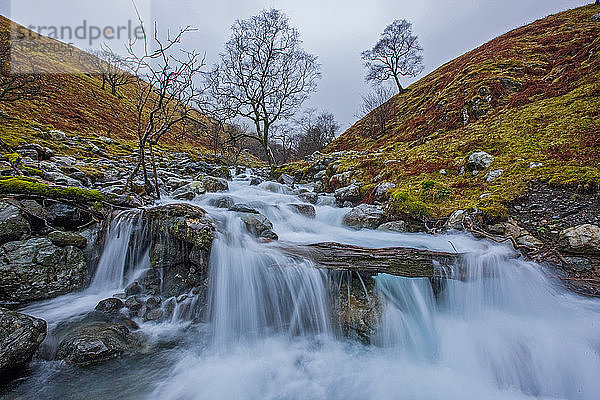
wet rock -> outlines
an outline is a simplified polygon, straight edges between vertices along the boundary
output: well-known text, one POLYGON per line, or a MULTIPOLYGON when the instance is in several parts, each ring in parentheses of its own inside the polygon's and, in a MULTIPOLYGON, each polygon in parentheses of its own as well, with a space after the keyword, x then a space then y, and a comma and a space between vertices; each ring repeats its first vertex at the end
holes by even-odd
POLYGON ((155 309, 149 310, 148 310, 144 316, 144 320, 147 321, 154 321, 158 320, 162 318, 164 313, 162 309, 158 308, 155 309))
POLYGON ((245 213, 248 213, 259 214, 260 212, 254 208, 250 207, 249 205, 243 204, 235 204, 229 208, 229 211, 245 213))
POLYGON ((162 302, 162 300, 160 297, 156 296, 152 296, 148 298, 145 303, 148 308, 151 309, 155 309, 159 307, 162 302))
POLYGON ((125 307, 124 303, 120 299, 116 298, 109 298, 99 302, 96 306, 94 310, 109 314, 116 312, 125 307))
POLYGON ((207 192, 207 191, 203 183, 198 181, 194 181, 190 183, 181 187, 173 192, 171 196, 177 200, 193 200, 197 196, 199 196, 207 192))
POLYGON ((263 181, 263 180, 257 177, 252 177, 250 180, 250 186, 257 186, 264 182, 263 181))
POLYGON ((378 229, 376 230, 391 232, 407 232, 408 228, 406 222, 402 221, 395 221, 391 222, 385 223, 376 228, 378 229))
POLYGON ((294 182, 294 178, 290 175, 284 173, 283 175, 282 173, 278 179, 278 181, 279 183, 291 186, 293 186, 294 182))
POLYGON ((567 266, 576 272, 585 272, 593 270, 593 266, 590 260, 586 258, 582 257, 564 257, 567 262, 567 266))
POLYGON ((313 189, 315 193, 323 193, 325 190, 325 186, 322 181, 318 181, 314 183, 314 185, 313 189))
POLYGON ((140 334, 132 334, 124 322, 98 321, 85 321, 62 328, 63 334, 59 336, 59 343, 56 358, 73 364, 82 365, 98 364, 119 357, 136 353, 142 350, 145 337, 140 334))
POLYGON ((137 295, 141 293, 143 289, 142 288, 138 282, 133 282, 126 287, 124 292, 127 297, 137 295))
POLYGON ((217 192, 228 191, 229 189, 228 183, 226 179, 216 177, 207 175, 201 175, 196 176, 194 180, 196 182, 201 182, 203 186, 207 192, 213 192, 211 193, 217 192))
POLYGON ((137 297, 133 296, 128 298, 127 298, 124 304, 127 308, 133 312, 137 313, 142 307, 144 303, 140 301, 137 297))
POLYGON ((388 182, 385 182, 378 184, 375 189, 374 195, 376 200, 381 201, 383 201, 387 199, 388 195, 388 191, 395 188, 396 186, 395 184, 388 182))
POLYGON ((473 152, 468 158, 467 163, 467 169, 470 171, 480 171, 484 170, 490 166, 495 160, 493 156, 483 151, 473 152))
POLYGON ((364 228, 373 229, 379 226, 384 219, 384 212, 382 208, 378 206, 362 204, 353 209, 343 217, 343 224, 356 229, 360 229, 364 228))
POLYGON ((589 224, 585 224, 566 229, 560 232, 559 241, 560 244, 563 249, 569 252, 580 254, 600 254, 600 226, 589 224))
POLYGON ((246 213, 242 213, 240 217, 244 223, 247 230, 253 235, 258 238, 273 240, 277 240, 278 236, 272 231, 273 226, 271 222, 264 215, 260 214, 246 213))
POLYGON ((311 218, 315 218, 316 216, 316 211, 314 206, 307 204, 288 204, 289 207, 296 212, 307 217, 311 218))
POLYGON ((353 203, 360 200, 361 198, 360 190, 360 186, 356 184, 352 184, 352 185, 338 189, 334 192, 334 196, 339 204, 343 204, 344 202, 348 201, 353 203))
POLYGON ((217 197, 209 200, 209 205, 210 205, 217 208, 221 208, 228 209, 234 206, 235 202, 233 198, 229 196, 220 196, 222 197, 217 197))
POLYGON ((307 203, 314 204, 318 203, 318 198, 319 198, 318 194, 313 192, 304 192, 306 193, 299 194, 298 197, 301 200, 307 203))
POLYGON ((31 359, 46 336, 46 321, 16 312, 0 308, 0 373, 4 374, 16 369, 24 367, 31 359))
POLYGON ((27 238, 31 232, 31 226, 23 213, 15 206, 0 200, 0 245, 12 241, 21 240, 27 238))
POLYGON ((72 205, 55 202, 57 203, 52 203, 45 208, 46 215, 46 219, 53 227, 61 227, 70 230, 74 230, 91 222, 92 218, 91 214, 78 208, 78 207, 72 205))
POLYGON ((48 234, 48 239, 55 245, 61 247, 73 246, 84 250, 87 246, 87 239, 83 236, 76 233, 71 232, 57 231, 53 231, 48 234))
POLYGON ((22 303, 52 298, 83 288, 87 281, 88 271, 86 260, 82 251, 72 246, 62 247, 55 246, 48 238, 37 238, 24 241, 6 243, 0 247, 0 301, 10 301, 22 303))

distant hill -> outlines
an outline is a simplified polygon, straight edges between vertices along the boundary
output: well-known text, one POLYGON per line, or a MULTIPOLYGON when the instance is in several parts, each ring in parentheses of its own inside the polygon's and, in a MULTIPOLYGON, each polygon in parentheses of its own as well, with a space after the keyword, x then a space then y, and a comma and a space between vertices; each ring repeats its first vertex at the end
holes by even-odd
MULTIPOLYGON (((30 60, 38 71, 46 72, 40 78, 44 90, 43 95, 30 100, 23 100, 12 102, 0 102, 0 138, 10 145, 17 145, 24 142, 38 142, 68 153, 76 150, 62 148, 43 133, 52 130, 59 130, 71 135, 90 138, 92 142, 106 147, 104 143, 98 140, 101 136, 114 140, 123 146, 114 146, 113 150, 128 153, 137 140, 134 132, 136 113, 133 105, 121 96, 112 95, 109 89, 101 90, 102 82, 100 76, 82 73, 91 70, 88 65, 90 55, 74 47, 63 44, 53 39, 33 34, 37 45, 33 50, 13 49, 13 57, 30 60)), ((174 151, 190 151, 200 154, 207 153, 208 139, 205 132, 179 124, 161 142, 162 147, 174 151)), ((19 25, 0 15, 0 34, 3 38, 19 25)), ((123 96, 131 95, 134 85, 119 88, 123 96)), ((205 118, 198 114, 199 119, 205 118)))
POLYGON ((600 13, 600 6, 589 5, 547 17, 507 33, 447 63, 409 87, 406 92, 393 97, 387 104, 393 111, 384 134, 377 127, 376 112, 371 113, 351 127, 330 145, 325 151, 355 150, 369 153, 347 159, 340 169, 356 169, 355 178, 368 183, 391 181, 398 185, 396 190, 416 197, 430 206, 434 214, 445 215, 458 207, 483 206, 506 202, 524 193, 530 182, 536 180, 559 184, 586 185, 597 188, 600 183, 600 20, 592 15, 600 13), (476 176, 468 172, 460 174, 468 155, 476 151, 485 151, 496 158, 489 170, 502 170, 500 177, 492 181, 485 179, 486 171, 476 176))

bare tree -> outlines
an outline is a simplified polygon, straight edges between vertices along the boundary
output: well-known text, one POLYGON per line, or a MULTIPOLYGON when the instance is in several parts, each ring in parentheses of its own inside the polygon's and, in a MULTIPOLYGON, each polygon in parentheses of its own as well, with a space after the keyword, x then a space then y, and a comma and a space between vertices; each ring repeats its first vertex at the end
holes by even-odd
POLYGON ((356 116, 359 118, 367 118, 371 127, 369 132, 371 137, 381 136, 385 134, 389 124, 394 116, 394 111, 393 103, 389 100, 394 94, 394 89, 389 86, 377 86, 369 93, 361 96, 362 98, 362 103, 358 113, 356 116))
POLYGON ((256 131, 252 136, 260 142, 270 166, 276 164, 269 146, 273 125, 292 116, 295 110, 301 106, 311 92, 315 92, 320 73, 320 66, 317 61, 317 57, 308 53, 302 49, 298 31, 289 25, 288 17, 279 10, 272 9, 263 11, 249 19, 236 21, 232 28, 232 34, 221 56, 220 64, 216 65, 208 77, 209 87, 217 108, 227 110, 232 117, 238 116, 248 118, 253 124, 256 131))
POLYGON ((197 110, 191 106, 202 97, 202 91, 196 87, 196 78, 204 65, 204 58, 194 51, 187 51, 180 48, 181 38, 193 29, 189 27, 183 28, 173 37, 170 35, 164 40, 160 38, 155 25, 152 43, 155 50, 149 50, 150 44, 147 36, 144 31, 144 50, 142 54, 137 54, 134 49, 134 43, 130 43, 129 50, 131 65, 131 69, 136 77, 136 94, 134 98, 130 99, 136 110, 136 120, 135 129, 138 140, 138 160, 127 181, 127 187, 131 188, 133 181, 142 169, 144 182, 147 188, 153 187, 148 178, 146 150, 148 150, 150 164, 153 170, 154 190, 157 198, 160 198, 156 165, 154 156, 153 147, 157 145, 160 139, 166 134, 177 124, 187 120, 194 120, 197 110))
POLYGON ((423 65, 422 48, 419 44, 417 36, 412 34, 412 24, 405 20, 396 20, 386 28, 378 41, 373 48, 362 52, 362 58, 365 62, 365 67, 367 70, 366 80, 370 82, 381 83, 393 78, 400 94, 404 90, 400 82, 400 78, 406 76, 413 77, 419 75, 423 70, 423 65))
POLYGON ((114 53, 108 46, 103 46, 98 50, 92 50, 88 52, 93 56, 90 59, 94 72, 100 76, 102 80, 102 90, 104 90, 107 83, 110 88, 113 95, 117 95, 119 87, 125 86, 134 82, 136 78, 132 73, 128 72, 129 68, 129 64, 127 58, 114 53))
POLYGON ((318 115, 315 109, 308 109, 298 122, 301 130, 297 138, 297 155, 301 158, 321 150, 334 140, 337 133, 340 127, 333 114, 326 111, 321 111, 318 115))
POLYGON ((34 98, 42 93, 42 82, 41 75, 36 73, 33 65, 28 66, 25 70, 21 71, 18 64, 14 64, 11 58, 11 46, 10 33, 6 31, 0 33, 0 102, 12 102, 25 99, 25 100, 34 98))
POLYGON ((279 164, 284 164, 290 161, 295 154, 296 154, 297 140, 295 128, 291 124, 283 123, 273 127, 272 141, 275 144, 271 146, 275 148, 274 157, 279 164))

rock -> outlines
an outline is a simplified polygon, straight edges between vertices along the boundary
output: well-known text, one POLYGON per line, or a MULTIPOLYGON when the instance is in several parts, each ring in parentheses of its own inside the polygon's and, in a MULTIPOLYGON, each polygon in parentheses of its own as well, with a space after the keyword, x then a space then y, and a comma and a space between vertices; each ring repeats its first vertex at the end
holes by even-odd
POLYGON ((16 152, 23 158, 29 158, 35 161, 38 161, 39 153, 36 151, 32 149, 21 149, 16 152))
POLYGON ((247 213, 242 213, 241 218, 248 232, 258 238, 261 238, 273 240, 277 240, 278 236, 272 231, 273 226, 271 222, 262 214, 247 213))
POLYGON ((129 354, 133 354, 140 351, 143 346, 143 338, 140 334, 135 335, 131 333, 129 329, 125 323, 105 321, 90 322, 84 321, 67 328, 62 327, 61 331, 67 331, 61 335, 57 335, 59 341, 56 359, 63 360, 68 363, 77 364, 82 366, 100 363, 129 354))
POLYGON ((83 288, 87 281, 88 275, 88 270, 85 256, 81 250, 72 246, 62 247, 55 246, 48 238, 34 238, 26 241, 12 242, 7 243, 0 247, 0 301, 10 301, 22 303, 52 298, 83 288))
POLYGON ((600 22, 600 13, 596 13, 598 14, 594 14, 591 18, 593 21, 600 22))
POLYGON ((329 181, 329 185, 331 189, 337 190, 337 189, 349 186, 351 183, 352 171, 347 171, 342 173, 336 174, 331 177, 329 181))
POLYGON ((151 309, 155 309, 159 307, 162 302, 162 300, 160 297, 156 296, 152 296, 148 298, 145 303, 148 308, 151 309))
POLYGON ((307 203, 315 204, 318 202, 318 198, 319 198, 318 194, 313 192, 304 192, 306 193, 299 194, 298 197, 301 200, 307 203))
POLYGON ((543 166, 543 163, 539 162, 530 162, 529 167, 531 169, 537 168, 543 166))
POLYGON ((457 210, 450 215, 444 226, 444 230, 464 230, 463 224, 468 216, 468 213, 464 210, 457 210))
POLYGON ((326 190, 325 189, 323 182, 319 181, 318 181, 314 183, 313 191, 316 193, 322 193, 326 190))
POLYGON ((283 173, 285 174, 281 174, 278 180, 279 183, 291 186, 293 186, 294 182, 294 178, 291 175, 287 174, 283 173))
POLYGON ((360 200, 361 196, 360 192, 360 188, 357 184, 353 184, 346 187, 340 188, 335 191, 334 196, 339 204, 343 204, 344 202, 348 201, 353 203, 360 200))
POLYGON ((392 222, 384 223, 377 228, 377 230, 383 231, 394 232, 407 232, 407 226, 406 222, 402 221, 394 221, 392 222))
POLYGON ((158 320, 162 318, 164 313, 162 309, 158 308, 150 310, 149 310, 145 313, 144 318, 145 321, 154 321, 158 320))
POLYGON ((190 183, 183 186, 176 190, 172 193, 171 197, 177 200, 193 200, 197 196, 199 196, 207 192, 207 191, 203 183, 199 181, 194 181, 190 183))
POLYGON ((531 248, 537 249, 543 247, 543 243, 532 235, 528 233, 524 234, 523 234, 517 238, 516 239, 517 244, 531 248))
POLYGON ((316 180, 320 180, 323 179, 326 175, 326 170, 322 170, 318 172, 314 175, 314 179, 316 180))
POLYGON ((124 291, 127 297, 137 295, 141 293, 142 293, 143 289, 142 288, 138 282, 133 282, 127 286, 124 291))
POLYGON ((388 195, 388 191, 395 188, 396 186, 395 184, 388 182, 385 182, 378 184, 375 189, 374 195, 376 200, 379 201, 383 201, 387 199, 388 195))
POLYGON ((343 217, 343 223, 345 225, 357 229, 368 228, 373 229, 380 225, 384 218, 384 212, 382 208, 378 206, 362 204, 353 209, 343 217))
POLYGON ((220 208, 229 209, 235 205, 235 202, 233 198, 229 196, 223 196, 219 197, 213 198, 209 200, 209 205, 214 206, 212 207, 220 208))
POLYGON ((48 234, 48 239, 55 245, 61 247, 73 246, 84 250, 87 246, 87 239, 84 237, 76 233, 60 231, 53 231, 48 234))
POLYGON ((585 224, 566 229, 560 232, 559 239, 559 243, 563 249, 569 252, 579 254, 600 254, 600 226, 589 224, 585 224))
POLYGON ((289 207, 294 211, 309 218, 315 218, 316 216, 316 211, 314 206, 309 204, 298 204, 292 203, 294 204, 288 204, 289 207))
POLYGON ((0 308, 0 373, 3 375, 11 371, 24 367, 31 359, 46 336, 46 321, 19 313, 0 308))
POLYGON ((50 131, 49 134, 52 139, 52 140, 59 141, 64 141, 67 139, 67 135, 63 132, 58 130, 52 130, 54 131, 50 131))
POLYGON ((493 170, 489 172, 484 176, 484 180, 487 182, 492 182, 499 178, 502 175, 503 171, 502 169, 496 169, 498 170, 493 170))
POLYGON ((72 205, 54 202, 45 207, 46 219, 53 227, 61 227, 69 230, 73 230, 85 225, 92 221, 92 217, 91 214, 72 205))
POLYGON ((6 202, 0 200, 0 245, 11 241, 15 241, 25 239, 31 234, 31 226, 26 218, 19 208, 6 202))
POLYGON ((577 272, 585 272, 593 270, 593 266, 589 259, 582 257, 564 257, 567 262, 567 267, 568 267, 577 272))
POLYGON ((467 163, 467 169, 471 171, 480 171, 484 170, 490 166, 494 161, 494 157, 487 153, 483 151, 473 152, 468 158, 467 163))
POLYGON ((106 313, 112 313, 116 312, 125 307, 124 303, 120 299, 116 298, 109 298, 99 302, 96 306, 95 310, 106 313))
POLYGON ((135 296, 132 296, 127 299, 124 304, 128 309, 134 312, 136 312, 140 310, 144 304, 145 303, 140 302, 135 296))
POLYGON ((263 180, 257 177, 252 177, 250 181, 250 186, 256 186, 260 185, 263 181, 263 180))
POLYGON ((207 192, 213 192, 211 193, 217 192, 228 191, 229 189, 228 183, 226 179, 201 174, 194 178, 194 181, 201 182, 203 186, 207 192))
POLYGON ((230 207, 229 206, 229 211, 237 212, 246 213, 260 214, 260 212, 254 208, 250 207, 249 205, 243 204, 236 204, 230 207))

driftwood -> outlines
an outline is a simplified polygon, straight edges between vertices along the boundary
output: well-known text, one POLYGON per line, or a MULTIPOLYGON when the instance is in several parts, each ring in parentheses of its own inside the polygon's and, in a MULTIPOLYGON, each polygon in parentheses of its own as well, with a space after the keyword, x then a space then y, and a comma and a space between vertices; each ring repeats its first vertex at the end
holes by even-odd
POLYGON ((320 267, 335 270, 345 270, 371 274, 384 273, 398 276, 414 278, 420 277, 431 278, 444 276, 442 267, 456 265, 463 255, 459 253, 450 253, 400 247, 377 249, 366 248, 330 242, 307 245, 296 245, 281 243, 274 244, 277 248, 290 255, 302 257, 313 261, 320 267))

